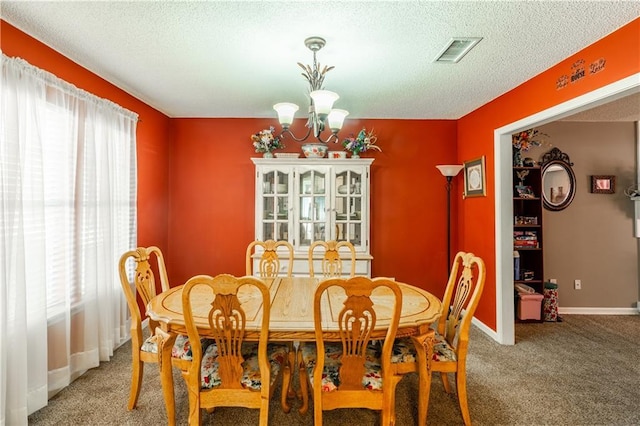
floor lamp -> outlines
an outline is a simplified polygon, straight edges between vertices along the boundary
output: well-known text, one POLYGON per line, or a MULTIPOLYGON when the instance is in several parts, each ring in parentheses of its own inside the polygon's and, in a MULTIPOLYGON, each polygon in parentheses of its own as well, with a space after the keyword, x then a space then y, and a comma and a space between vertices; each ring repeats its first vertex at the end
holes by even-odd
POLYGON ((447 277, 449 276, 451 268, 451 219, 450 214, 452 180, 462 169, 464 165, 437 165, 436 167, 446 179, 447 182, 445 187, 447 192, 447 277))

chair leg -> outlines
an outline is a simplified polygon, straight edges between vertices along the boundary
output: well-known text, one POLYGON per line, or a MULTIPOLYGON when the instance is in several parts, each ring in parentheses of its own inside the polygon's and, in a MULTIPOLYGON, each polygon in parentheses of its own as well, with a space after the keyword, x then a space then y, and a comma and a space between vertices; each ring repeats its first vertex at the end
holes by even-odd
POLYGON ((302 405, 299 409, 299 414, 306 414, 308 410, 309 406, 309 380, 307 376, 306 366, 305 365, 302 358, 302 353, 299 349, 297 354, 298 362, 298 368, 300 389, 300 393, 302 401, 302 405))
POLYGON ((192 376, 188 376, 184 378, 186 379, 189 404, 189 418, 188 423, 189 425, 200 426, 201 422, 200 402, 199 389, 199 383, 194 383, 192 376))
POLYGON ((178 335, 167 333, 159 328, 156 328, 156 335, 158 338, 158 363, 160 371, 163 397, 165 404, 168 425, 172 426, 175 425, 175 402, 173 376, 173 367, 171 355, 172 349, 178 335))
POLYGON ((140 360, 140 356, 137 348, 134 348, 133 355, 131 384, 130 395, 128 403, 128 410, 132 410, 136 407, 138 398, 140 393, 142 379, 144 368, 144 362, 140 360))
POLYGON ((446 394, 447 393, 451 393, 452 390, 450 384, 448 380, 448 373, 444 372, 442 372, 441 375, 441 377, 446 394))
POLYGON ((385 394, 383 396, 384 400, 383 403, 383 407, 381 411, 381 417, 382 425, 396 425, 395 399, 396 389, 399 382, 403 377, 400 375, 393 375, 389 380, 385 379, 384 385, 385 389, 384 389, 385 394), (389 385, 389 389, 385 388, 389 385))
POLYGON ((456 372, 456 384, 459 404, 464 423, 466 426, 470 426, 471 424, 467 397, 466 380, 466 374, 464 370, 456 372))
POLYGON ((297 341, 290 343, 290 349, 289 347, 290 352, 289 359, 291 371, 290 381, 288 389, 289 389, 288 394, 288 398, 295 398, 296 396, 295 388, 293 382, 294 377, 293 372, 296 364, 296 360, 300 342, 297 341))
POLYGON ((418 424, 422 426, 427 424, 428 410, 431 386, 433 349, 435 341, 435 333, 433 329, 428 332, 419 336, 412 337, 418 358, 419 392, 418 415, 418 424))
POLYGON ((269 412, 269 399, 268 395, 263 397, 261 401, 261 402, 259 418, 259 425, 262 426, 268 426, 269 412))
POLYGON ((295 364, 295 352, 292 352, 292 348, 290 345, 288 355, 288 359, 283 368, 282 378, 281 401, 282 410, 286 413, 290 413, 291 407, 287 400, 289 395, 292 391, 293 368, 295 364))

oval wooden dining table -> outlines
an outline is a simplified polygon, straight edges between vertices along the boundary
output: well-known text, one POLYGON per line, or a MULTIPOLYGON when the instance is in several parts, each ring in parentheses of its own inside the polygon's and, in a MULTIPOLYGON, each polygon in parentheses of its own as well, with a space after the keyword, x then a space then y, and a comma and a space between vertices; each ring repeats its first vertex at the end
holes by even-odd
MULTIPOLYGON (((271 300, 271 309, 269 327, 269 340, 286 342, 295 341, 315 341, 313 306, 313 299, 315 291, 322 278, 316 277, 277 277, 263 280, 269 289, 271 300)), ((431 325, 440 317, 441 301, 437 297, 425 290, 409 284, 398 282, 402 292, 402 313, 399 323, 397 337, 412 336, 415 342, 421 342, 431 334, 431 325)), ((177 286, 154 297, 147 306, 147 313, 152 319, 160 322, 162 328, 173 337, 178 334, 186 334, 182 305, 182 286, 177 286)), ((245 340, 258 340, 262 307, 258 297, 249 291, 238 294, 247 318, 245 333, 245 340)), ((175 424, 175 407, 170 350, 164 350, 160 364, 163 392, 169 424, 175 424)), ((323 334, 325 340, 340 340, 338 332, 337 316, 341 309, 344 295, 328 293, 322 304, 323 316, 328 322, 324 328, 328 331, 323 334)), ((371 296, 378 315, 376 328, 371 339, 384 338, 392 310, 384 308, 391 305, 391 294, 382 291, 371 296)), ((194 303, 194 319, 202 331, 203 337, 214 337, 206 334, 208 328, 207 315, 211 300, 204 295, 199 299, 195 293, 192 300, 201 300, 201 304, 194 303)), ((423 408, 418 411, 426 413, 428 399, 428 390, 420 392, 419 405, 423 408)), ((430 383, 430 375, 420 379, 421 384, 430 383)), ((416 343, 416 349, 424 354, 424 345, 416 343)), ((419 372, 427 372, 426 366, 420 365, 419 372)), ((427 356, 419 356, 419 362, 424 363, 427 356)))

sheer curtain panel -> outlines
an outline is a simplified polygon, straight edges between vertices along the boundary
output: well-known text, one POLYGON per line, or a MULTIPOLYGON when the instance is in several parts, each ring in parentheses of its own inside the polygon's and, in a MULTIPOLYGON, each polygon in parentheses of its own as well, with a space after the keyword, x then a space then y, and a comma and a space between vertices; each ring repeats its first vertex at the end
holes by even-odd
POLYGON ((2 55, 2 71, 0 123, 0 185, 2 189, 0 210, 0 425, 27 424, 27 416, 46 405, 49 398, 87 370, 109 360, 115 349, 128 339, 128 311, 119 281, 117 266, 120 255, 136 245, 136 167, 135 142, 137 115, 109 101, 95 97, 20 59, 2 55))

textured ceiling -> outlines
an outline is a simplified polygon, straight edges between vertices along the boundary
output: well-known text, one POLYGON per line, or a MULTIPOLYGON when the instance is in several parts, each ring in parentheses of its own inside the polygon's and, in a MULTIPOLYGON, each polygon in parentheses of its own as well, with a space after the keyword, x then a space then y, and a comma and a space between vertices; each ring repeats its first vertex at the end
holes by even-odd
POLYGON ((640 16, 640 1, 421 1, 371 2, 355 1, 331 2, 293 1, 193 2, 155 1, 76 1, 32 2, 3 0, 0 4, 1 18, 95 73, 171 117, 273 117, 272 104, 283 101, 295 102, 305 111, 307 87, 295 62, 312 63, 312 55, 302 43, 307 36, 322 36, 328 43, 318 54, 319 63, 336 66, 325 78, 325 87, 342 95, 335 106, 351 111, 351 118, 458 119, 640 16), (482 41, 457 64, 432 63, 436 56, 452 37, 483 37, 482 41))

